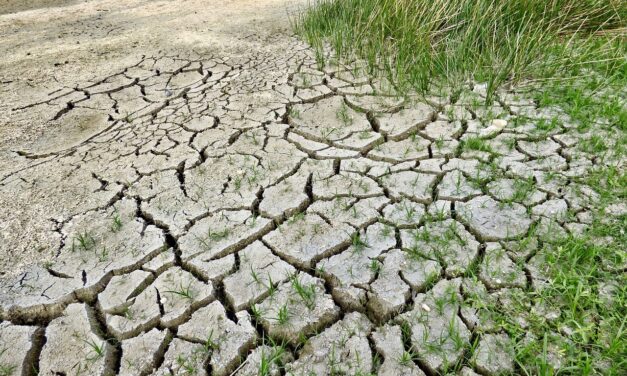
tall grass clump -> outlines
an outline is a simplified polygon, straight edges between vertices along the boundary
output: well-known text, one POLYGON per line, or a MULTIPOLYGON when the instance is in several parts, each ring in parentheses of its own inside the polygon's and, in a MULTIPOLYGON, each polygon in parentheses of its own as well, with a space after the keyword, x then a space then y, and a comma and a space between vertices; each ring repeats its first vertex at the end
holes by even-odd
POLYGON ((323 45, 331 45, 337 58, 346 59, 359 58, 365 60, 371 73, 384 73, 399 89, 427 91, 435 86, 453 86, 470 81, 487 83, 489 95, 505 83, 515 83, 525 79, 571 78, 592 67, 603 77, 624 79, 625 75, 627 1, 619 0, 319 0, 310 4, 309 9, 296 19, 296 30, 318 51, 319 63, 324 63, 323 45))

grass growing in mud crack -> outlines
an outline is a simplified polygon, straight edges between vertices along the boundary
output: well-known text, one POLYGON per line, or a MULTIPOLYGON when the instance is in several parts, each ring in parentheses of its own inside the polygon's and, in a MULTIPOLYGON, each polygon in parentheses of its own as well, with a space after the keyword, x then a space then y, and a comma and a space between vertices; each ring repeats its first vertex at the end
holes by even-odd
POLYGON ((597 223, 592 226, 591 234, 583 238, 569 237, 543 249, 549 277, 548 283, 530 296, 538 306, 546 307, 549 312, 555 312, 555 318, 549 318, 545 315, 530 315, 530 330, 526 330, 511 322, 509 328, 512 334, 518 334, 517 360, 526 374, 553 374, 557 364, 561 363, 559 368, 561 374, 590 374, 597 373, 616 375, 627 373, 627 361, 625 357, 627 350, 627 279, 622 271, 625 260, 624 249, 627 239, 621 231, 627 223, 624 217, 610 223, 597 223), (609 244, 603 244, 600 237, 613 236, 609 244))
POLYGON ((366 61, 369 73, 383 73, 399 88, 426 91, 435 86, 456 87, 469 81, 488 83, 488 101, 497 88, 507 82, 558 77, 571 78, 587 75, 587 70, 598 72, 606 85, 625 74, 625 27, 627 23, 627 2, 616 0, 431 0, 318 0, 294 21, 296 29, 316 50, 319 63, 325 63, 324 46, 328 44, 333 48, 336 58, 349 60, 357 56, 366 61))
MULTIPOLYGON (((627 2, 611 0, 319 0, 295 21, 296 30, 316 49, 319 64, 329 64, 326 46, 331 47, 337 59, 348 62, 363 58, 367 73, 385 77, 402 93, 417 91, 425 94, 442 93, 454 97, 471 82, 488 84, 486 103, 490 103, 499 89, 507 87, 532 99, 540 109, 560 108, 568 119, 532 120, 541 136, 554 131, 560 122, 572 124, 581 135, 580 150, 602 161, 609 155, 613 161, 624 160, 627 137, 627 58, 627 2)), ((515 342, 516 373, 527 375, 582 374, 627 375, 627 282, 625 254, 627 215, 611 216, 603 210, 610 204, 624 204, 627 199, 627 180, 624 170, 609 163, 587 176, 572 179, 595 189, 601 200, 592 210, 592 222, 584 234, 544 242, 532 259, 541 257, 542 279, 534 277, 534 287, 522 290, 511 289, 512 304, 485 302, 482 308, 515 342)), ((524 201, 535 188, 532 181, 519 181, 510 202, 524 201)), ((493 152, 482 139, 467 139, 461 147, 466 150, 493 152)), ((484 190, 485 182, 476 182, 484 190)))
POLYGON ((580 179, 600 193, 600 202, 593 222, 585 234, 545 242, 535 255, 539 262, 534 265, 542 277, 534 276, 534 288, 514 294, 510 304, 493 303, 480 298, 483 313, 514 340, 518 373, 526 375, 587 375, 591 374, 622 375, 627 373, 627 276, 624 272, 627 259, 624 249, 626 242, 627 215, 609 216, 604 214, 604 208, 611 204, 624 203, 627 196, 627 178, 624 171, 612 167, 599 169, 589 177, 580 179))

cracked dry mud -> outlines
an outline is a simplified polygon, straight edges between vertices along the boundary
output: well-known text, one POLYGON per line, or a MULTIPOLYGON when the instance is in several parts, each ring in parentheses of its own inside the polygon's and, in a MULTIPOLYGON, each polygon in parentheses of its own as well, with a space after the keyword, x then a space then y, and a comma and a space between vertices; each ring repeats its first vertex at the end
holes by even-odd
MULTIPOLYGON (((501 92, 492 110, 501 121, 469 104, 483 98, 480 86, 453 102, 446 95, 427 99, 395 97, 380 81, 358 74, 352 65, 317 66, 314 52, 287 32, 266 30, 247 37, 238 48, 206 48, 204 52, 134 54, 131 62, 77 81, 48 83, 53 89, 24 99, 2 115, 18 122, 24 119, 65 130, 84 126, 65 142, 49 130, 42 137, 51 147, 35 142, 19 148, 5 140, 0 177, 0 200, 3 204, 0 289, 0 363, 19 375, 38 374, 169 375, 175 374, 252 375, 271 360, 267 375, 343 374, 420 375, 444 372, 449 366, 463 361, 461 374, 502 374, 514 371, 510 340, 483 311, 480 300, 506 305, 520 289, 541 289, 544 281, 539 243, 548 240, 547 234, 582 230, 597 197, 592 189, 570 181, 603 161, 577 148, 579 136, 560 109, 539 109, 521 94, 501 92), (557 113, 561 122, 548 132, 534 127, 532 121, 551 120, 557 113), (473 343, 478 345, 471 360, 463 357, 473 343), (515 121, 523 113, 529 122, 515 121)), ((285 4, 274 1, 271 7, 284 10, 285 4)), ((225 39, 241 36, 234 30, 225 39)))

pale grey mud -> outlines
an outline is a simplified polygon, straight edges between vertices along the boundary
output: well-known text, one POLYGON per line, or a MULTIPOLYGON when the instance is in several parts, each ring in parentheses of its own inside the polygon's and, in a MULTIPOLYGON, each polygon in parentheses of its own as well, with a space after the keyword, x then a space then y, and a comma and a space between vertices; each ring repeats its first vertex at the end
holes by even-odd
POLYGON ((463 96, 399 97, 386 82, 360 74, 359 65, 317 64, 315 53, 292 33, 288 15, 306 2, 260 1, 109 1, 44 2, 3 8, 0 17, 0 237, 0 375, 282 375, 429 375, 445 373, 454 364, 462 375, 514 373, 512 341, 484 311, 486 305, 510 305, 522 291, 544 288, 539 244, 555 234, 584 231, 597 196, 591 188, 570 181, 600 163, 616 163, 581 150, 571 122, 559 109, 539 109, 523 94, 502 91, 489 111, 472 106, 485 95, 479 84, 463 96), (539 129, 528 120, 556 121, 551 128, 539 129))

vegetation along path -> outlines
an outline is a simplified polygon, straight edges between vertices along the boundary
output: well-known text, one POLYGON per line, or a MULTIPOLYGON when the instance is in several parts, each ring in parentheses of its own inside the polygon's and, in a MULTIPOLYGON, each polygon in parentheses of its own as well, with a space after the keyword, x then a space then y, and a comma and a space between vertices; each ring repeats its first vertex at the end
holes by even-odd
MULTIPOLYGON (((626 310, 625 95, 624 66, 613 66, 613 86, 586 86, 589 81, 569 78, 569 85, 530 79, 527 62, 508 66, 496 76, 475 70, 473 81, 464 76, 470 64, 441 71, 427 65, 439 57, 423 55, 424 77, 410 64, 376 71, 382 49, 351 50, 333 36, 352 37, 344 22, 351 13, 322 7, 300 18, 288 16, 308 3, 277 0, 155 1, 9 1, 0 6, 0 260, 0 375, 378 375, 625 374, 626 310)), ((402 63, 421 50, 415 46, 396 57, 402 63)), ((355 37, 355 45, 378 46, 355 37)), ((343 2, 358 7, 373 2, 343 2)), ((623 22, 612 19, 612 30, 623 22)))

